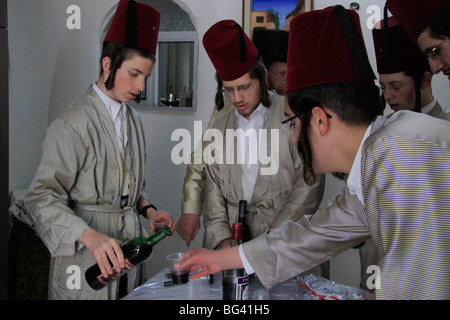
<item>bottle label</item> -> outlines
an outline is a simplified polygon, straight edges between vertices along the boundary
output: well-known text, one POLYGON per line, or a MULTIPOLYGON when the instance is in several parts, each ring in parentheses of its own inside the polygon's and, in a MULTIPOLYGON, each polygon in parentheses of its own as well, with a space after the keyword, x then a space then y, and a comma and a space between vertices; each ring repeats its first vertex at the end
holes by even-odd
POLYGON ((228 277, 224 278, 223 285, 223 289, 222 298, 225 300, 248 300, 248 293, 249 275, 241 276, 228 277))
POLYGON ((236 300, 248 300, 248 291, 249 277, 248 275, 246 276, 237 278, 236 293, 236 300))
POLYGON ((106 278, 101 274, 98 277, 97 275, 97 279, 102 285, 106 286, 109 283, 113 281, 117 278, 122 276, 123 275, 127 272, 135 267, 128 259, 125 259, 125 267, 120 270, 122 271, 118 272, 114 270, 113 273, 106 278))

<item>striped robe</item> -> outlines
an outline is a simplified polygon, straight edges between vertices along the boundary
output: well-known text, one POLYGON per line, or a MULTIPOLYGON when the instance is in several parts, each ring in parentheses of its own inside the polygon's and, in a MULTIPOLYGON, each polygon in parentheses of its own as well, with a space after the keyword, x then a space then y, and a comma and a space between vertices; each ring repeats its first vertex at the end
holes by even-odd
POLYGON ((407 111, 400 111, 388 117, 378 117, 373 123, 371 133, 362 146, 361 175, 365 207, 363 211, 356 196, 345 186, 343 191, 318 210, 313 216, 305 217, 297 223, 289 222, 268 234, 264 234, 250 242, 243 244, 243 251, 262 283, 269 288, 298 274, 316 264, 321 263, 371 237, 377 246, 379 256, 380 280, 376 293, 377 299, 450 299, 450 122, 407 111))
MULTIPOLYGON (((360 288, 367 288, 367 282, 370 281, 372 274, 368 268, 372 265, 377 265, 379 258, 376 246, 372 239, 368 239, 359 249, 360 260, 361 266, 361 277, 360 288)), ((426 113, 422 110, 423 114, 427 114, 433 117, 441 119, 450 121, 450 112, 449 112, 439 104, 439 103, 436 99, 434 106, 426 113)))

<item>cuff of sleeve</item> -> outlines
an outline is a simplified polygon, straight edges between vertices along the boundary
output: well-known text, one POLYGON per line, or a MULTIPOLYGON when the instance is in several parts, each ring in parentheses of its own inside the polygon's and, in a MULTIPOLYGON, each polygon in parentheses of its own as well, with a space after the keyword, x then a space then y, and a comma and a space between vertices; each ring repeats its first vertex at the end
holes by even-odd
POLYGON ((195 202, 191 202, 187 201, 186 202, 182 202, 182 214, 196 214, 201 215, 202 205, 195 202))
MULTIPOLYGON (((83 244, 77 241, 76 244, 76 251, 77 251, 81 250, 84 246, 83 244)), ((89 227, 90 226, 85 226, 87 227, 83 230, 86 231, 89 227)))
POLYGON ((242 262, 244 266, 245 271, 250 275, 254 273, 254 271, 247 259, 243 250, 242 245, 239 245, 239 254, 242 262))
POLYGON ((81 237, 88 226, 86 222, 82 221, 73 221, 69 230, 61 228, 54 228, 50 230, 46 230, 41 232, 41 238, 44 243, 47 247, 52 257, 63 256, 71 256, 75 254, 80 249, 78 239, 81 237))

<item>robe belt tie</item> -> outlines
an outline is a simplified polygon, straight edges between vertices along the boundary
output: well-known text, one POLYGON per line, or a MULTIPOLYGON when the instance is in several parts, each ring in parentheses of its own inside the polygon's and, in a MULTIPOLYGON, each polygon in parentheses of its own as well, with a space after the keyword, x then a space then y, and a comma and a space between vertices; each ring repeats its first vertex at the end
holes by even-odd
POLYGON ((76 204, 74 208, 77 212, 84 211, 97 214, 117 214, 121 215, 119 222, 118 229, 123 238, 123 242, 126 242, 136 237, 136 235, 140 234, 140 223, 138 215, 133 207, 127 207, 127 206, 123 208, 110 206, 100 205, 90 205, 76 204))

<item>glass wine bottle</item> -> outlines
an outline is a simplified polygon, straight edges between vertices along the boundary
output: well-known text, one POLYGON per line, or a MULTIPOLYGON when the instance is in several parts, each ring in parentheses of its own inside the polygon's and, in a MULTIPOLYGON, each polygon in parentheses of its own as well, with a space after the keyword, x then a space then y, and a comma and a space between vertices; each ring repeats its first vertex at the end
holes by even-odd
POLYGON ((115 271, 107 278, 103 276, 97 263, 86 269, 85 276, 86 280, 91 287, 95 290, 99 290, 105 287, 110 283, 121 277, 123 275, 129 270, 133 269, 134 267, 148 259, 153 250, 153 246, 168 236, 173 235, 171 230, 167 225, 165 227, 150 237, 147 238, 143 237, 138 237, 128 242, 121 247, 125 260, 125 267, 119 272, 115 271))
MULTIPOLYGON (((223 283, 222 300, 247 300, 248 296, 248 292, 249 276, 244 268, 239 269, 223 270, 223 283)), ((238 223, 234 223, 232 233, 232 246, 239 246, 242 242, 242 224, 238 223)))
POLYGON ((247 201, 245 200, 240 200, 239 205, 238 224, 239 222, 242 226, 242 242, 246 242, 250 240, 250 231, 246 222, 247 206, 247 201))

